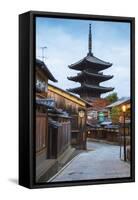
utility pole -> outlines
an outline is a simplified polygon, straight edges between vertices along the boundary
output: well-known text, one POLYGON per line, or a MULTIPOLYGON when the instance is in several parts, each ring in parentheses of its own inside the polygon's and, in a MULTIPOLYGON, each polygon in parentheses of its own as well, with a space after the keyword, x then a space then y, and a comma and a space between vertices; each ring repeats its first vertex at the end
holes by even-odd
POLYGON ((126 139, 125 126, 125 111, 124 113, 124 161, 126 161, 126 139))
POLYGON ((123 126, 123 130, 124 134, 123 132, 124 138, 124 161, 127 161, 126 148, 126 139, 125 126, 125 119, 126 109, 126 105, 123 105, 122 108, 124 121, 123 126))

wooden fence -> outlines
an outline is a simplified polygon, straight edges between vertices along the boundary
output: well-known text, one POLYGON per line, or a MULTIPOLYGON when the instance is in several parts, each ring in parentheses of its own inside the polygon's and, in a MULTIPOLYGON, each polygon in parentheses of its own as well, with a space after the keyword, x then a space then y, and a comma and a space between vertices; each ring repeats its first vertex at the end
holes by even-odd
POLYGON ((56 125, 49 124, 48 133, 48 158, 54 159, 61 155, 70 144, 71 131, 71 127, 70 120, 66 119, 62 120, 60 117, 60 122, 56 123, 58 124, 56 125))
POLYGON ((56 158, 70 145, 71 137, 71 126, 70 119, 67 117, 58 117, 54 120, 56 120, 54 124, 48 123, 48 117, 46 113, 36 113, 36 153, 43 152, 41 151, 45 150, 45 156, 48 158, 56 158))
POLYGON ((69 146, 70 142, 70 137, 71 133, 70 135, 71 132, 70 121, 66 121, 68 122, 63 122, 61 123, 61 127, 59 127, 58 134, 57 149, 59 155, 61 153, 69 146))
POLYGON ((44 149, 47 148, 47 141, 48 133, 47 128, 48 130, 47 121, 47 114, 45 113, 36 113, 36 152, 39 152, 44 149))

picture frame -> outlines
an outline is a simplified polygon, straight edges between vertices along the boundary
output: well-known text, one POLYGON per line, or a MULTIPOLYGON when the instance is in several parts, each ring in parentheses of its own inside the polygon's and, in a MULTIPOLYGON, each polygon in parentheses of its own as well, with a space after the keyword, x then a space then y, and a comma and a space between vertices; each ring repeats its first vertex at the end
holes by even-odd
MULTIPOLYGON (((30 11, 19 15, 19 185, 29 188, 39 188, 58 187, 69 186, 88 185, 103 184, 116 183, 135 182, 135 18, 129 17, 114 16, 92 15, 85 14, 65 13, 48 12, 30 11), (36 61, 36 44, 37 46, 36 33, 37 27, 36 18, 55 19, 63 22, 63 20, 76 20, 103 22, 128 23, 130 27, 130 90, 129 104, 131 105, 130 114, 130 155, 131 159, 130 164, 130 177, 105 178, 83 179, 70 180, 68 181, 63 179, 60 181, 47 181, 59 171, 53 173, 49 171, 45 176, 45 181, 41 181, 42 178, 37 175, 37 167, 36 148, 45 147, 47 145, 46 141, 42 144, 37 145, 36 138, 36 128, 38 122, 36 122, 36 108, 38 105, 38 110, 43 110, 42 104, 48 104, 53 105, 54 101, 45 102, 39 98, 36 101, 36 84, 42 89, 46 87, 44 83, 40 81, 40 80, 36 83, 36 70, 38 65, 38 70, 42 71, 47 74, 48 79, 54 82, 56 82, 57 77, 54 77, 49 68, 47 70, 47 65, 39 59, 36 61), (51 177, 47 174, 51 173, 51 177)), ((48 85, 51 96, 57 92, 60 98, 63 94, 63 98, 73 101, 78 105, 79 103, 78 114, 82 121, 86 111, 81 105, 89 105, 85 99, 74 96, 71 92, 70 94, 59 88, 50 84, 48 85)), ((67 115, 58 119, 57 116, 53 118, 53 111, 50 112, 48 120, 51 119, 46 125, 45 129, 51 130, 51 134, 54 138, 58 137, 58 133, 52 132, 52 125, 47 125, 54 122, 55 119, 61 123, 62 119, 65 124, 69 124, 69 120, 73 117, 67 115)), ((58 160, 59 157, 57 148, 55 151, 56 139, 51 140, 54 144, 48 152, 55 152, 53 153, 48 153, 47 158, 58 160)), ((89 27, 89 51, 87 56, 91 56, 91 40, 90 35, 91 27, 89 27)), ((87 147, 82 138, 82 142, 79 143, 79 147, 74 147, 81 149, 81 151, 87 147)), ((64 163, 63 169, 71 160, 69 158, 69 161, 64 163)), ((92 111, 92 116, 96 117, 96 112, 92 111)), ((64 113, 61 110, 55 111, 61 114, 60 115, 64 113)), ((42 169, 38 170, 38 174, 42 173, 42 169)), ((102 119, 102 115, 98 114, 101 121, 102 119)), ((46 105, 47 110, 51 108, 46 105)), ((59 122, 54 125, 58 127, 59 122)), ((80 121, 80 123, 85 123, 86 126, 86 122, 80 121)), ((124 145, 125 136, 122 143, 124 145)), ((74 171, 69 171, 70 175, 74 171)), ((125 124, 122 130, 125 130, 125 124)), ((37 155, 40 155, 38 149, 37 155)), ((91 134, 88 130, 87 134, 91 134)), ((82 175, 85 171, 81 171, 82 175)), ((42 54, 42 60, 44 55, 42 54)), ((54 35, 55 39, 56 35, 54 35)), ((65 49, 69 47, 65 47, 65 49)), ((58 108, 54 108, 54 110, 58 108)), ((86 138, 85 134, 84 138, 86 138)), ((125 123, 125 116, 124 121, 125 123)))

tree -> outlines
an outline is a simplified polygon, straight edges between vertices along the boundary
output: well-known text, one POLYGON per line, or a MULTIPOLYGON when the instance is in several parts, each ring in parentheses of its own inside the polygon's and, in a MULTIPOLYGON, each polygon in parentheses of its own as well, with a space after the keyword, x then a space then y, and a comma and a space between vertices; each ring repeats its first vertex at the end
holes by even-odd
POLYGON ((113 125, 115 122, 115 124, 119 122, 119 119, 121 115, 121 108, 119 107, 112 107, 110 114, 112 121, 113 125))
POLYGON ((113 93, 105 97, 105 98, 110 104, 116 102, 118 99, 117 93, 115 92, 113 92, 113 93))

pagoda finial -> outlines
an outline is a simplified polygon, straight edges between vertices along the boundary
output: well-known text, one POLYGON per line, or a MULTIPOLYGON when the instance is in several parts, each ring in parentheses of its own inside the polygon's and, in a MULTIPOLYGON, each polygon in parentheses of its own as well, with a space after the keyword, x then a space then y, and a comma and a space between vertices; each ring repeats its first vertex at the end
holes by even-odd
POLYGON ((92 52, 92 37, 91 28, 91 24, 89 24, 89 31, 88 44, 88 54, 86 54, 92 56, 93 55, 92 52))

